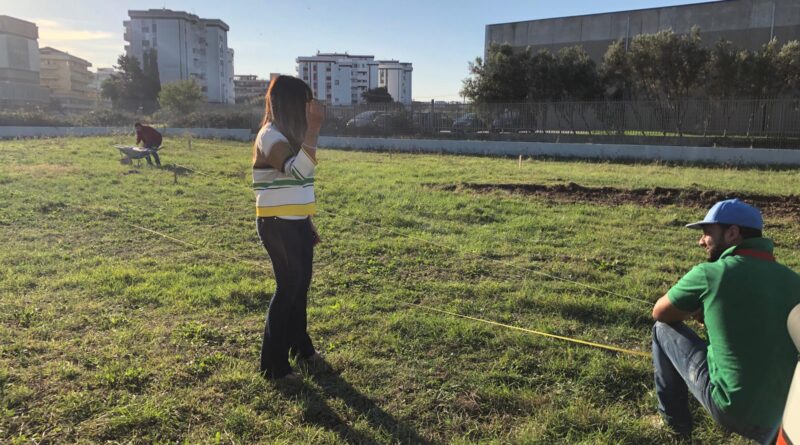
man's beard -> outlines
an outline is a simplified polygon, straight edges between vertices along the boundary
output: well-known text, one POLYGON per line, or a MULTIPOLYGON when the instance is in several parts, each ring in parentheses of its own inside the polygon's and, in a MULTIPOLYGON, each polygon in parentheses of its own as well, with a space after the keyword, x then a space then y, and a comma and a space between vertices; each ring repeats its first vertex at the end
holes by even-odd
POLYGON ((708 252, 708 256, 707 261, 709 262, 713 262, 717 261, 725 250, 726 250, 731 246, 716 246, 708 252))

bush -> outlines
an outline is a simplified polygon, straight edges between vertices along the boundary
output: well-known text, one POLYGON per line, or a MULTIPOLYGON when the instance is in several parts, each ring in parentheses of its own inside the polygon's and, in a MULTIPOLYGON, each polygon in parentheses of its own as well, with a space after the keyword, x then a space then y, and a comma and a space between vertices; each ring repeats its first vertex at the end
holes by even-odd
POLYGON ((161 107, 166 108, 179 114, 185 114, 193 112, 199 106, 203 103, 205 98, 202 92, 200 85, 193 79, 185 80, 171 82, 163 85, 158 96, 158 100, 161 107))
POLYGON ((260 117, 248 111, 229 111, 227 112, 196 112, 185 115, 174 116, 166 122, 170 125, 168 126, 186 128, 248 128, 257 132, 260 117))
POLYGON ((15 112, 0 112, 0 126, 72 126, 73 124, 68 118, 59 116, 53 116, 52 113, 46 113, 42 111, 17 111, 15 112))
POLYGON ((134 113, 116 110, 96 110, 79 116, 75 119, 74 123, 79 126, 96 127, 131 126, 136 122, 143 120, 141 117, 137 117, 134 113))

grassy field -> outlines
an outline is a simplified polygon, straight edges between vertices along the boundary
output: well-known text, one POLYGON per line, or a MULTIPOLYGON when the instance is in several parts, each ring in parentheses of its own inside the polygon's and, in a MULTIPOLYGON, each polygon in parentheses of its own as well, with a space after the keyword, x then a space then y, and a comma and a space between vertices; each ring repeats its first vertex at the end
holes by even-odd
MULTIPOLYGON (((325 355, 330 368, 305 372, 302 386, 277 386, 256 374, 265 311, 274 285, 268 259, 257 239, 249 177, 250 144, 204 140, 166 139, 161 169, 120 165, 111 138, 0 141, 0 443, 43 443, 672 443, 673 437, 657 425, 650 359, 590 348, 423 310, 410 303, 641 351, 650 351, 650 306, 621 296, 653 301, 694 264, 704 259, 694 233, 681 224, 702 217, 705 208, 568 202, 496 191, 480 192, 442 187, 462 183, 578 184, 586 186, 694 188, 775 195, 800 194, 800 170, 765 170, 524 160, 425 155, 409 155, 320 150, 317 186, 321 214, 316 219, 324 241, 317 249, 309 310, 311 336, 325 355), (614 294, 543 276, 537 271, 595 287, 614 294), (169 240, 133 226, 156 230, 192 245, 169 240), (211 176, 168 166, 176 162, 211 176)), ((779 260, 794 268, 800 267, 798 219, 765 211, 779 260)), ((717 429, 698 407, 698 443, 746 443, 717 429)))

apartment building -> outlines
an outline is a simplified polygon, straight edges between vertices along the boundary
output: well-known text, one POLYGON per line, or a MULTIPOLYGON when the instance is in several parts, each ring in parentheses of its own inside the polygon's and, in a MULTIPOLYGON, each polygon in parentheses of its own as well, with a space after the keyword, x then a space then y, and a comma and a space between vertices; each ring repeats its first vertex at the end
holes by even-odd
POLYGON ((233 65, 234 51, 228 47, 227 34, 229 26, 220 19, 204 19, 189 13, 164 9, 128 10, 129 20, 123 22, 125 29, 124 39, 129 43, 125 46, 126 55, 135 57, 142 62, 147 51, 155 51, 161 85, 180 80, 196 79, 209 102, 218 103, 235 103, 234 70, 233 65))
POLYGON ((89 70, 91 63, 85 60, 65 52, 49 47, 39 49, 40 61, 40 79, 41 85, 49 90, 51 99, 66 111, 83 111, 91 109, 94 103, 94 98, 89 86, 95 76, 89 70))
POLYGON ((316 98, 332 105, 351 105, 365 102, 362 96, 367 90, 385 86, 396 102, 411 103, 411 77, 412 65, 408 63, 401 63, 395 60, 377 61, 373 55, 352 55, 348 53, 318 53, 314 56, 297 57, 297 76, 309 84, 316 98))

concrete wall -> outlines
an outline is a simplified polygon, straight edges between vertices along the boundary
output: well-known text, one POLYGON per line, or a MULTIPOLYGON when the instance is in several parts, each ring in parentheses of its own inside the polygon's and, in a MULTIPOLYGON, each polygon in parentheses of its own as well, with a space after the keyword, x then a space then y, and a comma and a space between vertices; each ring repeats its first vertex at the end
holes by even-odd
MULTIPOLYGON (((0 126, 0 139, 51 137, 69 137, 129 135, 133 138, 135 132, 132 127, 24 127, 0 126)), ((158 128, 162 135, 175 137, 190 136, 198 138, 232 139, 243 141, 253 141, 250 129, 187 128, 158 128)), ((131 142, 135 141, 135 137, 131 142)))
POLYGON ((729 0, 687 5, 528 21, 487 25, 485 38, 486 48, 492 43, 508 43, 519 50, 529 46, 535 51, 545 48, 554 51, 567 46, 582 45, 593 59, 599 62, 610 44, 616 40, 635 37, 640 34, 652 34, 669 28, 678 33, 686 33, 695 25, 700 27, 703 41, 706 45, 714 45, 721 37, 731 41, 739 48, 755 50, 775 36, 781 43, 800 38, 800 0, 729 0))
POLYGON ((663 161, 704 163, 726 165, 767 165, 800 166, 800 150, 690 147, 633 145, 618 145, 485 141, 363 138, 333 137, 324 136, 319 138, 320 147, 367 150, 465 154, 469 155, 542 156, 562 158, 581 158, 585 159, 663 161))
MULTIPOLYGON (((555 143, 446 140, 430 139, 408 139, 362 138, 322 136, 318 139, 322 150, 329 148, 388 151, 507 156, 542 156, 564 158, 689 162, 729 165, 755 165, 800 166, 800 150, 690 147, 667 146, 555 143)), ((133 137, 134 133, 130 127, 0 127, 0 139, 18 138, 123 135, 133 137)), ((250 142, 254 139, 249 129, 172 128, 159 129, 165 136, 228 139, 250 142)))

